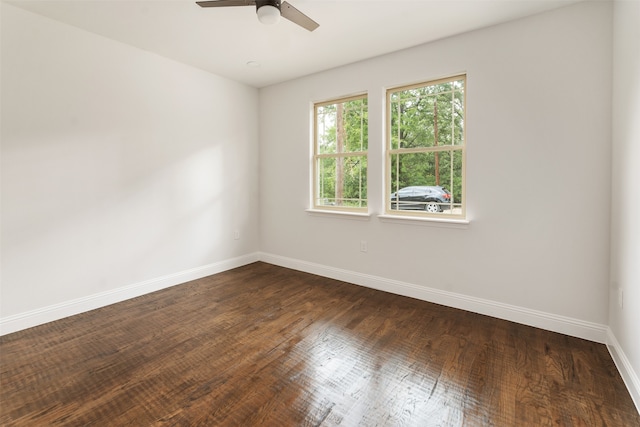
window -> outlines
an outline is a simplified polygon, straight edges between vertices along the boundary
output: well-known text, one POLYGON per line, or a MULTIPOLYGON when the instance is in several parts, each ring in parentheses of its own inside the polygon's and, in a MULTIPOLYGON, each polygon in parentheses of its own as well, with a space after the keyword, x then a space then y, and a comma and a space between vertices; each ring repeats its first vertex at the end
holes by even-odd
POLYGON ((465 218, 465 96, 466 76, 462 75, 430 82, 387 90, 387 151, 386 162, 387 192, 386 211, 393 214, 414 215, 433 217, 465 218))
POLYGON ((368 115, 366 94, 358 96, 314 104, 314 179, 313 204, 314 208, 354 211, 367 211, 367 161, 368 139, 368 115))

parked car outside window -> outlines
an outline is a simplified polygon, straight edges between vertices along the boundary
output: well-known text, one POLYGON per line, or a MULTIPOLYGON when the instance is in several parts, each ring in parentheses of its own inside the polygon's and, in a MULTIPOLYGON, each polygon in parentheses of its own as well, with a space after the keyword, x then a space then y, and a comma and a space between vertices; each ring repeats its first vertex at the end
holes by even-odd
POLYGON ((430 213, 434 213, 441 212, 446 209, 451 209, 454 203, 453 196, 448 190, 441 186, 413 186, 400 189, 395 193, 391 194, 391 210, 423 210, 430 213))

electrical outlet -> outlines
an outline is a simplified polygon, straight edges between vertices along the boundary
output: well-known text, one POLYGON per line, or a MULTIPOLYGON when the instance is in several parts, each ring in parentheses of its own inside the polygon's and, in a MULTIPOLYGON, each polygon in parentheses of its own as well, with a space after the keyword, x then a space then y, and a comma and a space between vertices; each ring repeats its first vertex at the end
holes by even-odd
POLYGON ((360 251, 366 253, 368 250, 367 241, 363 240, 360 243, 360 251))
POLYGON ((618 291, 618 304, 620 308, 623 308, 623 300, 624 296, 623 289, 619 288, 618 291))
POLYGON ((240 232, 239 230, 235 230, 234 233, 234 240, 239 240, 240 238, 240 232))

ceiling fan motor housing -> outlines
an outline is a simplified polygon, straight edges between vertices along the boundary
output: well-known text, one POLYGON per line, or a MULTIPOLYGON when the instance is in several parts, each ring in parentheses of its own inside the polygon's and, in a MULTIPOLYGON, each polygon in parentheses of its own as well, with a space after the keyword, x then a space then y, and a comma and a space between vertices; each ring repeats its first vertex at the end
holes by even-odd
POLYGON ((281 0, 256 0, 256 11, 262 7, 263 6, 268 6, 266 5, 272 6, 278 9, 279 10, 281 10, 281 0))

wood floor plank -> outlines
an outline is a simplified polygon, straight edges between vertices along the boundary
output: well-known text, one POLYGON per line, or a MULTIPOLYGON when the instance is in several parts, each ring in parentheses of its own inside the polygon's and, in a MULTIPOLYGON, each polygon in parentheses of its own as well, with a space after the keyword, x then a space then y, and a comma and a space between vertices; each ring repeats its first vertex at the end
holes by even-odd
POLYGON ((257 263, 41 326, 0 337, 0 426, 62 425, 67 426, 327 426, 640 426, 640 417, 604 345, 262 263, 257 263))

